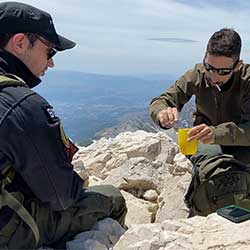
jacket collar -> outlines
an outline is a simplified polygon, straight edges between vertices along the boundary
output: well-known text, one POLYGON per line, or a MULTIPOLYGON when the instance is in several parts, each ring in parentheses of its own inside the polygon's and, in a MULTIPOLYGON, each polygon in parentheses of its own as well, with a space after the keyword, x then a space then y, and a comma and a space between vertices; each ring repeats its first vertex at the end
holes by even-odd
POLYGON ((19 77, 27 84, 29 88, 32 88, 38 85, 41 81, 41 80, 32 74, 32 73, 24 63, 19 59, 15 56, 8 52, 2 49, 0 49, 0 74, 13 74, 19 77))

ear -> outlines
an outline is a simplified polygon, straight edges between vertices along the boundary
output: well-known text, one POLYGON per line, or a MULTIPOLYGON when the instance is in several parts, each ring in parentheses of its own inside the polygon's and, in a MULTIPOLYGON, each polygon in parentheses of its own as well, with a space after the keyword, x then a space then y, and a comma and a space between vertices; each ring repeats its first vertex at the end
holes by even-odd
POLYGON ((13 54, 17 55, 21 55, 25 52, 29 45, 29 43, 28 38, 24 35, 26 34, 21 33, 17 33, 11 38, 9 42, 8 47, 12 50, 13 54))
POLYGON ((240 70, 240 69, 243 65, 243 60, 239 60, 238 64, 237 65, 234 70, 234 72, 236 72, 240 70))

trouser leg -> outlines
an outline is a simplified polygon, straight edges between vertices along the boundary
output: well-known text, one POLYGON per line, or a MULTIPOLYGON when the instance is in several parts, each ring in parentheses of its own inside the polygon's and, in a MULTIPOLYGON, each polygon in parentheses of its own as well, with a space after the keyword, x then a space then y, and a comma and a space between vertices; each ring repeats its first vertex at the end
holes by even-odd
POLYGON ((100 220, 108 217, 112 218, 116 220, 123 226, 124 226, 125 217, 127 212, 125 201, 119 190, 110 185, 102 185, 100 186, 94 186, 89 188, 81 193, 79 200, 75 203, 74 207, 75 211, 71 219, 71 222, 69 226, 69 231, 58 241, 51 246, 57 249, 64 248, 67 241, 73 239, 71 238, 80 232, 90 230, 95 223, 100 220))
MULTIPOLYGON (((106 185, 108 186, 96 186, 83 190, 80 197, 74 206, 64 211, 53 211, 47 206, 46 206, 37 200, 30 201, 27 208, 36 222, 38 226, 40 234, 40 239, 38 247, 45 245, 51 246, 58 249, 64 249, 67 241, 71 240, 76 234, 84 231, 91 230, 92 226, 98 221, 105 218, 110 217, 118 221, 123 225, 127 211, 124 198, 122 196, 119 190, 112 186, 106 185)), ((10 225, 12 234, 5 237, 11 237, 8 241, 8 249, 33 249, 35 242, 33 233, 21 219, 17 218, 14 224, 10 225)))
POLYGON ((125 218, 127 213, 127 209, 124 198, 119 190, 110 185, 100 185, 102 186, 97 186, 89 187, 87 190, 87 192, 101 193, 101 194, 106 196, 110 198, 112 201, 112 208, 110 212, 109 217, 112 218, 120 223, 120 225, 124 227, 125 225, 125 218))

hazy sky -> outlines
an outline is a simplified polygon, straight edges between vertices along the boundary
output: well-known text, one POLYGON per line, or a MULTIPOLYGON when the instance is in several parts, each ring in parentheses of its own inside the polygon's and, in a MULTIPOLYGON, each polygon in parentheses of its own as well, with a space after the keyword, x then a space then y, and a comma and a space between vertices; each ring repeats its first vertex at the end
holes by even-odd
POLYGON ((56 55, 55 60, 58 69, 79 70, 77 71, 107 74, 169 74, 178 75, 190 68, 196 63, 202 61, 207 41, 214 31, 224 27, 233 28, 240 33, 243 41, 242 57, 246 62, 250 62, 250 1, 244 0, 173 0, 24 0, 23 2, 31 4, 44 10, 51 14, 58 32, 77 42, 77 47, 69 51, 56 55))

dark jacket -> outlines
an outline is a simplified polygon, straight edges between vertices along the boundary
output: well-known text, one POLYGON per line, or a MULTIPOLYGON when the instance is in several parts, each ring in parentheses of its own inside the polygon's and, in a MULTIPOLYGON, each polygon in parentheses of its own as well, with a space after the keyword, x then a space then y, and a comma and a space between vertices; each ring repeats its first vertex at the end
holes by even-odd
MULTIPOLYGON (((30 89, 40 82, 19 59, 5 51, 0 51, 0 74, 13 74, 21 78, 26 83, 22 83, 13 77, 17 84, 10 84, 10 86, 0 86, 0 168, 9 164, 13 165, 17 173, 15 180, 6 188, 10 191, 21 191, 24 195, 26 200, 36 198, 50 206, 52 210, 64 210, 72 205, 77 198, 82 189, 83 181, 73 169, 67 146, 62 139, 62 132, 60 120, 53 110, 53 107, 41 96, 30 89)), ((11 211, 5 207, 0 210, 0 228, 8 221, 11 211)))
POLYGON ((163 94, 153 99, 151 103, 150 110, 153 119, 159 126, 158 114, 160 111, 169 107, 176 107, 180 112, 184 105, 194 95, 196 99, 196 115, 194 123, 196 125, 204 123, 210 126, 214 130, 215 136, 215 144, 230 146, 250 146, 250 65, 246 64, 241 67, 239 71, 234 73, 228 82, 223 85, 221 92, 206 83, 204 76, 205 71, 202 64, 197 64, 194 68, 186 73, 172 86, 163 94))

